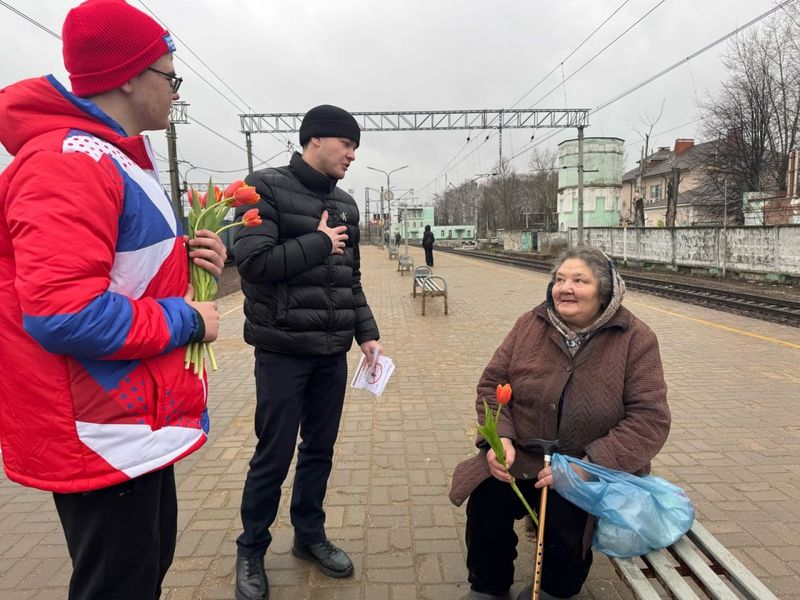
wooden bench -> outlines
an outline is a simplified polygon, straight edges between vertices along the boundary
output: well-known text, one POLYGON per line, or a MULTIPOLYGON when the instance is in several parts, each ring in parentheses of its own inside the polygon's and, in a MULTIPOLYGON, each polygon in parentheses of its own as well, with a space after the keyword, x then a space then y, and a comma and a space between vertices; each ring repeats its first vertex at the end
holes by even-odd
POLYGON ((388 252, 388 256, 390 260, 397 259, 398 257, 398 250, 397 246, 389 244, 387 247, 388 252))
POLYGON ((414 265, 413 259, 409 256, 405 255, 400 255, 398 258, 397 269, 403 277, 404 272, 412 272, 414 265))
POLYGON ((667 597, 683 600, 706 598, 721 600, 778 600, 776 596, 762 583, 729 551, 701 525, 696 520, 690 531, 672 546, 639 557, 626 559, 612 558, 612 562, 617 572, 638 600, 658 600, 667 597))
POLYGON ((432 268, 425 266, 417 266, 413 272, 413 287, 412 291, 413 297, 416 297, 418 287, 420 289, 422 297, 422 315, 425 316, 425 311, 426 297, 442 296, 444 300, 444 315, 448 314, 448 304, 447 285, 445 279, 439 276, 432 275, 432 268))

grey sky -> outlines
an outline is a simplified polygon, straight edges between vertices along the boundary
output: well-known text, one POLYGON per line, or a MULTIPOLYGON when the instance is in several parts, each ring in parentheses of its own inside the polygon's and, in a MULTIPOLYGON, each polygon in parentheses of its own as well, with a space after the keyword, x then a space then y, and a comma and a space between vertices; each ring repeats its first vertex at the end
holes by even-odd
MULTIPOLYGON (((178 55, 244 110, 259 112, 303 112, 316 104, 331 103, 353 111, 509 108, 622 4, 624 0, 476 1, 445 2, 412 0, 373 2, 346 0, 337 3, 301 0, 132 0, 131 5, 152 11, 177 36, 178 55), (213 77, 186 49, 187 45, 245 100, 249 108, 213 77)), ((638 25, 555 92, 536 104, 536 108, 593 108, 773 7, 773 0, 666 0, 638 25)), ((362 204, 365 186, 380 188, 386 177, 365 167, 369 165, 387 171, 410 165, 392 176, 392 188, 413 188, 424 203, 443 190, 446 166, 448 181, 455 184, 491 169, 498 159, 498 139, 492 132, 457 132, 364 133, 356 160, 342 184, 362 204), (489 133, 493 137, 478 148, 489 133)), ((627 167, 638 157, 641 141, 634 129, 644 129, 639 115, 656 115, 665 100, 664 113, 654 133, 675 129, 655 138, 655 145, 671 145, 676 137, 697 138, 697 98, 715 92, 727 75, 720 59, 724 43, 591 117, 586 136, 614 136, 626 139, 627 167)), ((5 50, 0 69, 0 87, 26 77, 52 73, 68 86, 59 41, 0 5, 0 22, 5 50)), ((244 147, 244 137, 239 131, 238 111, 178 60, 175 68, 184 79, 180 98, 190 104, 189 115, 244 147)), ((229 181, 245 174, 245 153, 195 124, 178 126, 180 158, 194 165, 221 170, 242 169, 239 173, 214 175, 216 181, 229 181)), ((563 65, 563 77, 569 75, 661 0, 630 0, 597 34, 563 65)), ((5 1, 59 34, 65 13, 78 2, 66 0, 5 1)), ((288 162, 283 144, 267 134, 254 135, 254 154, 276 166, 288 162)), ((504 133, 503 156, 513 155, 529 144, 532 130, 517 130, 504 133)), ((517 106, 526 109, 562 80, 561 67, 517 106)), ((150 135, 159 154, 167 156, 163 133, 150 135)), ((566 130, 540 147, 552 147, 576 133, 566 130)), ((190 181, 204 181, 210 174, 199 167, 189 174, 190 181)), ((511 163, 519 171, 527 170, 528 151, 511 163)), ((0 149, 0 166, 11 159, 0 149)), ((182 174, 190 167, 186 162, 179 167, 182 174)), ((537 130, 536 139, 550 131, 537 130)))

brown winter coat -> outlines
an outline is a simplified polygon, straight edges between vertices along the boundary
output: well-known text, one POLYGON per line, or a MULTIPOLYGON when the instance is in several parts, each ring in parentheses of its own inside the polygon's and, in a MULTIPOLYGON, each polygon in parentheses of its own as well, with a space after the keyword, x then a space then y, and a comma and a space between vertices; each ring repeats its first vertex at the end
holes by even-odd
MULTIPOLYGON (((559 439, 559 453, 577 457, 588 456, 593 463, 636 474, 647 474, 650 470, 650 462, 665 442, 670 426, 670 414, 657 339, 651 329, 623 307, 582 345, 573 358, 567 350, 564 338, 551 324, 544 303, 519 318, 486 367, 478 385, 476 406, 479 420, 483 424, 484 398, 496 413, 495 390, 498 384, 511 383, 512 400, 501 412, 497 433, 517 443, 532 439, 559 439), (560 428, 557 424, 558 404, 563 394, 560 428)), ((459 506, 485 478, 490 477, 486 458, 487 444, 479 437, 476 444, 482 451, 455 467, 449 499, 459 506)), ((542 457, 518 448, 510 473, 520 479, 534 479, 543 466, 542 457)))

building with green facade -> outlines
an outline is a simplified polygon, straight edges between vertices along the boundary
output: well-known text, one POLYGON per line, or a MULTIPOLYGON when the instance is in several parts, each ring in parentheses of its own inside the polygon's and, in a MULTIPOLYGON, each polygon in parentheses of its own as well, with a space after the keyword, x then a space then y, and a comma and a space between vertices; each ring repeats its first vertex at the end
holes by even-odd
POLYGON ((394 239, 395 234, 399 232, 402 238, 412 242, 421 240, 423 236, 425 225, 430 225, 436 240, 441 242, 449 240, 455 241, 466 240, 471 240, 475 238, 474 225, 435 225, 434 220, 434 207, 408 207, 400 206, 392 217, 390 228, 390 238, 394 239))
MULTIPOLYGON (((620 202, 622 184, 624 140, 616 137, 585 137, 583 145, 584 172, 583 181, 583 226, 588 227, 595 226, 599 227, 616 226, 620 224, 622 208, 620 202)), ((564 141, 558 145, 558 164, 559 168, 557 205, 559 226, 559 231, 565 231, 578 226, 578 139, 564 141)))

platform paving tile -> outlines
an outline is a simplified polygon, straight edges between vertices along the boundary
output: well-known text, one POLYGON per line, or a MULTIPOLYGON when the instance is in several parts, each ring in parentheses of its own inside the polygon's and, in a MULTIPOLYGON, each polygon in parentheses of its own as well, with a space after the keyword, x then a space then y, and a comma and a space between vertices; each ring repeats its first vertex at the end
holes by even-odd
MULTIPOLYGON (((380 248, 362 248, 363 285, 382 332, 382 341, 398 370, 381 398, 349 389, 327 498, 329 536, 351 554, 357 569, 352 579, 336 580, 325 577, 314 566, 291 555, 292 530, 287 510, 293 470, 287 479, 272 544, 266 558, 273 600, 453 600, 467 596, 463 507, 452 507, 446 495, 453 466, 474 453, 474 390, 481 371, 518 316, 539 302, 546 289, 545 275, 437 252, 435 272, 448 280, 450 313, 444 316, 441 298, 431 299, 423 318, 420 298, 411 298, 411 277, 402 277, 380 248)), ((654 463, 655 472, 683 486, 695 503, 700 521, 782 599, 800 600, 800 374, 800 330, 634 293, 628 293, 624 304, 653 328, 659 338, 673 416, 670 439, 654 463)), ((233 572, 241 492, 254 442, 252 419, 255 404, 251 349, 242 340, 242 296, 238 292, 220 299, 222 322, 220 339, 214 345, 221 369, 210 374, 211 438, 203 449, 178 464, 179 533, 175 562, 165 582, 165 600, 227 600, 233 598, 233 572)), ((0 479, 0 596, 5 600, 53 600, 65 597, 71 566, 50 495, 20 486, 0 479)), ((579 600, 619 600, 631 597, 607 558, 595 552, 595 564, 579 600)), ((514 594, 532 574, 533 543, 522 522, 517 526, 520 543, 514 594)), ((423 259, 421 249, 408 249, 417 264, 423 259)), ((349 356, 351 374, 359 358, 355 349, 349 356)))

